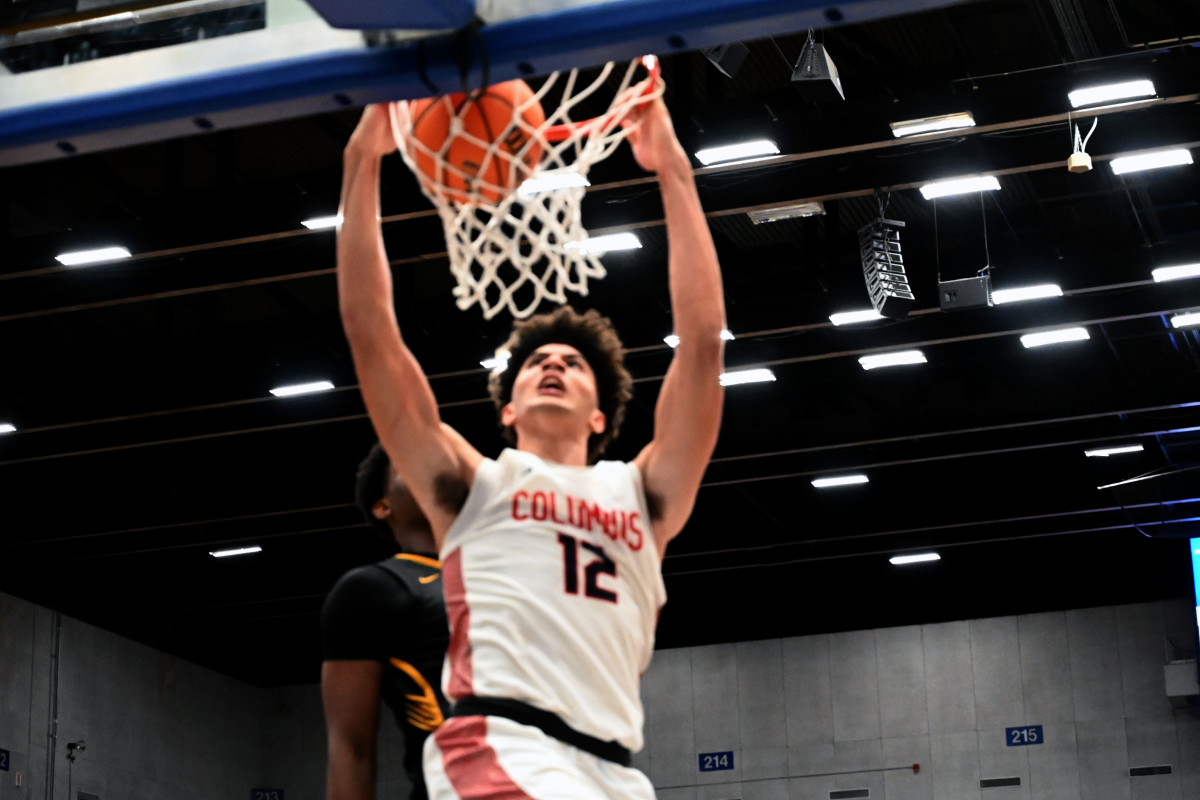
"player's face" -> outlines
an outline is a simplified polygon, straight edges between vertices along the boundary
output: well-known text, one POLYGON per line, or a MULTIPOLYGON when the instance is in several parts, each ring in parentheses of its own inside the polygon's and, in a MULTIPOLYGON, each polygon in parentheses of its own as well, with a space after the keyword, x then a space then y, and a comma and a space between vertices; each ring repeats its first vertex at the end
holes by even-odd
POLYGON ((593 432, 603 431, 603 416, 598 409, 596 379, 590 365, 575 348, 564 344, 546 344, 536 349, 521 366, 513 385, 511 408, 515 415, 530 409, 554 409, 577 414, 586 421, 593 432), (598 431, 593 427, 598 422, 601 426, 598 431))

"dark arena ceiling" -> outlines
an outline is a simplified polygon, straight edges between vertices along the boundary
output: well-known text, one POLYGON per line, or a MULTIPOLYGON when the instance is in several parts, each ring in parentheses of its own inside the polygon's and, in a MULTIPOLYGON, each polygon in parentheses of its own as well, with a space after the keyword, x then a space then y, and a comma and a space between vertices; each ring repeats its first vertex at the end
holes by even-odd
MULTIPOLYGON (((697 169, 697 182, 724 268, 729 329, 726 368, 770 367, 776 381, 728 388, 722 434, 691 520, 662 565, 670 597, 658 638, 667 647, 1177 598, 1191 593, 1186 538, 1200 532, 1200 351, 1196 328, 1174 327, 1173 316, 1200 308, 1200 279, 1154 282, 1152 269, 1200 262, 1200 164, 1114 175, 1111 158, 1134 151, 1200 146, 1200 4, 1162 0, 985 0, 815 32, 839 69, 845 101, 810 102, 791 83, 806 31, 745 42, 749 54, 731 79, 699 51, 663 55, 668 107, 687 151, 754 137, 775 140, 781 155, 765 161, 697 169), (830 314, 869 307, 857 231, 881 215, 905 222, 900 241, 916 304, 908 317, 834 327, 830 314), (971 278, 989 263, 994 290, 1057 283, 1062 297, 943 312, 937 279, 971 278), (1071 111, 1069 90, 1133 79, 1153 80, 1154 95, 1129 104, 1071 111), (931 180, 980 173, 997 176, 1001 190, 926 201, 918 188, 931 180), (889 122, 971 111, 975 128, 895 139, 889 122), (825 214, 754 224, 749 211, 819 200, 825 214), (859 356, 920 348, 928 363, 864 371, 859 356), (1022 334, 1077 325, 1088 340, 1026 350, 1022 334), (1068 172, 1075 123, 1088 135, 1091 172, 1068 172), (817 490, 814 477, 865 473, 869 484, 817 490), (937 549, 940 562, 895 568, 889 556, 937 549), (1140 452, 1086 458, 1085 449, 1141 444, 1140 452), (1121 492, 1100 487, 1144 475, 1121 492)), ((17 428, 0 438, 2 590, 261 686, 316 681, 320 664, 318 613, 327 590, 346 569, 386 555, 353 506, 354 468, 373 440, 336 309, 333 231, 307 231, 300 220, 336 212, 344 145, 359 113, 356 109, 0 169, 0 376, 0 420, 17 428), (56 254, 114 242, 129 247, 132 259, 86 267, 58 267, 56 254), (271 387, 327 379, 335 391, 277 400, 271 387), (264 549, 252 557, 212 559, 211 550, 253 544, 264 549)), ((445 419, 487 455, 502 447, 479 362, 504 340, 510 319, 456 309, 440 225, 400 158, 386 160, 382 201, 402 332, 430 376, 445 419)), ((608 456, 630 459, 650 437, 652 411, 671 352, 662 211, 656 187, 624 149, 594 169, 582 212, 591 231, 635 230, 643 248, 606 256, 607 276, 574 304, 603 310, 620 330, 637 384, 624 432, 608 456)), ((73 3, 0 3, 2 38, 71 15, 73 3)), ((58 63, 82 45, 68 38, 0 52, 12 72, 58 63)), ((251 13, 203 24, 254 27, 251 13)), ((111 38, 92 41, 92 50, 127 47, 111 38)), ((168 26, 157 37, 188 36, 168 26)))

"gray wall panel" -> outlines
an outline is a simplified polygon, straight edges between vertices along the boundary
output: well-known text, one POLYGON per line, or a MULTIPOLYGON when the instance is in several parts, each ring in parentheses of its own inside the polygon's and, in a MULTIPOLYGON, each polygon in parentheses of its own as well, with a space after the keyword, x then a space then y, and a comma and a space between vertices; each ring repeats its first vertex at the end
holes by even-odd
POLYGON ((1073 709, 1070 660, 1065 613, 1052 613, 1020 616, 1017 621, 1020 640, 1021 668, 1025 717, 1023 721, 1009 724, 1046 724, 1072 721, 1074 713, 1073 709))
POLYGON ((788 746, 788 775, 801 777, 834 772, 837 768, 835 752, 833 741, 819 743, 810 743, 788 746))
POLYGON ((926 677, 926 690, 929 713, 929 730, 931 734, 974 731, 976 726, 969 626, 965 621, 923 626, 922 631, 926 677))
POLYGON ((926 696, 924 654, 920 627, 910 626, 876 631, 876 654, 878 674, 881 735, 884 739, 928 734, 928 712, 926 696))
POLYGON ((834 732, 834 741, 880 738, 880 718, 878 684, 874 635, 872 631, 831 634, 829 638, 834 732))
POLYGON ((789 774, 789 755, 787 747, 776 747, 774 748, 750 748, 740 749, 736 754, 740 762, 741 773, 743 780, 759 780, 769 778, 786 778, 789 774))
POLYGON ((1011 747, 1007 745, 1004 728, 991 728, 978 731, 977 737, 979 756, 979 769, 980 779, 1015 777, 1021 778, 1021 785, 1014 787, 990 787, 984 792, 987 800, 998 800, 1020 798, 1024 800, 1030 797, 1029 784, 1029 759, 1028 750, 1033 746, 1019 746, 1011 747))
POLYGON ((642 694, 646 715, 645 739, 650 743, 650 768, 647 773, 656 786, 694 785, 697 769, 694 729, 692 667, 692 649, 681 648, 657 652, 643 679, 642 694))
MULTIPOLYGON (((692 701, 695 724, 695 753, 739 750, 741 728, 738 704, 738 684, 737 645, 723 644, 692 649, 692 701)), ((741 779, 740 761, 735 758, 735 767, 729 771, 699 773, 695 782, 701 784, 741 779)))
POLYGON ((783 639, 782 643, 787 739, 788 747, 815 742, 833 742, 833 728, 832 695, 829 660, 829 643, 827 635, 783 639))
POLYGON ((897 765, 910 761, 921 765, 921 769, 915 773, 910 769, 898 770, 890 770, 884 773, 884 795, 887 800, 933 800, 933 789, 934 776, 929 768, 928 747, 928 737, 918 737, 911 740, 884 740, 884 760, 890 765, 897 765), (924 741, 924 755, 919 758, 893 755, 899 751, 911 756, 915 750, 919 752, 919 747, 902 746, 897 749, 893 743, 913 742, 924 741))
POLYGON ((1089 800, 1129 800, 1130 794, 1126 740, 1123 719, 1111 720, 1087 720, 1076 723, 1076 739, 1078 752, 1081 796, 1089 800))
POLYGON ((980 730, 1018 725, 1022 717, 1019 713, 1023 706, 1019 635, 1015 616, 971 621, 970 630, 976 722, 980 730))
POLYGON ((1120 673, 1120 658, 1118 650, 1113 644, 1118 641, 1116 609, 1106 608, 1067 611, 1067 626, 1070 655, 1070 667, 1075 719, 1079 721, 1106 719, 1118 719, 1123 716, 1120 673))
POLYGON ((832 777, 814 777, 806 778, 791 779, 788 783, 790 800, 828 800, 828 794, 834 787, 832 777))
POLYGON ((1162 667, 1165 660, 1165 630, 1164 611, 1160 603, 1152 603, 1118 607, 1116 611, 1118 631, 1118 646, 1121 662, 1121 676, 1125 717, 1153 716, 1170 713, 1170 704, 1166 697, 1164 675, 1162 667), (1156 659, 1146 658, 1151 653, 1159 654, 1156 659))
POLYGON ((771 780, 744 784, 743 800, 790 800, 788 780, 771 780))
MULTIPOLYGON (((1178 735, 1174 721, 1166 717, 1138 717, 1125 720, 1129 767, 1154 766, 1168 764, 1174 769, 1172 775, 1135 777, 1129 779, 1132 789, 1131 795, 1134 800, 1179 800, 1181 796, 1180 754, 1178 735)), ((1189 760, 1194 761, 1200 759, 1200 753, 1192 752, 1189 760)))
POLYGON ((882 757, 882 742, 878 738, 860 741, 834 742, 836 771, 843 773, 857 773, 881 769, 885 767, 882 757))
POLYGON ((1058 800, 1091 800, 1081 796, 1076 736, 1073 722, 1044 725, 1045 742, 1041 745, 1026 747, 1030 764, 1030 787, 1033 798, 1054 798, 1058 800))
POLYGON ((1175 717, 1178 727, 1178 737, 1181 760, 1180 776, 1181 792, 1185 800, 1195 800, 1200 797, 1200 717, 1194 714, 1180 714, 1175 717))
POLYGON ((736 647, 737 671, 737 693, 741 726, 740 747, 748 749, 757 748, 785 748, 787 739, 786 708, 783 702, 784 690, 782 644, 780 639, 740 643, 736 647))
POLYGON ((931 755, 929 768, 934 780, 934 800, 980 800, 977 741, 974 733, 960 733, 933 734, 930 738, 931 755))

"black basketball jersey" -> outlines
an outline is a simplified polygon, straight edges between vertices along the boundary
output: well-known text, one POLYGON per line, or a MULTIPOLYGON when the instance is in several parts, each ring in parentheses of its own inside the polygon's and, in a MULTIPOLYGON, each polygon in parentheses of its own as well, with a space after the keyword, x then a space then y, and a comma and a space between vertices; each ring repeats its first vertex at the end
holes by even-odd
POLYGON ((423 800, 427 797, 421 766, 422 747, 427 736, 443 723, 448 706, 441 692, 440 677, 448 640, 440 561, 426 555, 400 554, 383 561, 351 570, 336 583, 322 609, 323 656, 325 660, 375 660, 384 665, 380 695, 394 714, 405 736, 405 768, 413 788, 412 800, 423 800))

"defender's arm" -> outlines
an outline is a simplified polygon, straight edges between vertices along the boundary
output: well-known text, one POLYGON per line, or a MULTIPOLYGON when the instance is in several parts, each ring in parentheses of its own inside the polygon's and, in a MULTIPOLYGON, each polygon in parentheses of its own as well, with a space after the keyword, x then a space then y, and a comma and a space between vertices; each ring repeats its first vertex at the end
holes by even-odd
POLYGON ((321 686, 327 729, 328 753, 327 782, 327 800, 375 800, 376 748, 380 699, 380 685, 383 667, 379 661, 359 660, 325 661, 322 666, 321 686))

